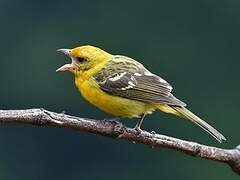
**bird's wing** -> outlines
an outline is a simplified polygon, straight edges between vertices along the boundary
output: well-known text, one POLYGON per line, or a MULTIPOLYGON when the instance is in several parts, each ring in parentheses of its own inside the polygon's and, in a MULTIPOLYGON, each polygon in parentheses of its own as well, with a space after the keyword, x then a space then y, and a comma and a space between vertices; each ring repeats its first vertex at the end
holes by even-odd
POLYGON ((106 65, 103 69, 94 75, 94 79, 102 90, 112 95, 145 102, 156 103, 162 103, 170 105, 181 106, 185 106, 187 105, 176 98, 171 94, 172 88, 170 84, 160 77, 149 72, 143 65, 132 59, 124 56, 114 56, 106 65))

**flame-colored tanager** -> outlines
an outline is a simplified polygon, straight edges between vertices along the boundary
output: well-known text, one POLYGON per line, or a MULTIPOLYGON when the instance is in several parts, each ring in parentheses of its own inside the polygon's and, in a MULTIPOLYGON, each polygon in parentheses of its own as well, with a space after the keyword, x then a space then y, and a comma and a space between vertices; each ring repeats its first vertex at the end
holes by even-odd
POLYGON ((146 114, 148 114, 157 109, 189 120, 201 127, 220 142, 225 139, 223 135, 211 126, 188 110, 185 103, 176 98, 172 93, 172 86, 166 81, 160 77, 152 73, 148 70, 140 63, 131 58, 120 55, 113 55, 97 47, 86 45, 87 46, 82 46, 72 49, 60 49, 58 50, 71 58, 71 64, 65 64, 56 71, 70 71, 75 77, 75 83, 82 96, 92 104, 104 111, 119 117, 139 118, 135 127, 139 132, 143 120, 146 114))

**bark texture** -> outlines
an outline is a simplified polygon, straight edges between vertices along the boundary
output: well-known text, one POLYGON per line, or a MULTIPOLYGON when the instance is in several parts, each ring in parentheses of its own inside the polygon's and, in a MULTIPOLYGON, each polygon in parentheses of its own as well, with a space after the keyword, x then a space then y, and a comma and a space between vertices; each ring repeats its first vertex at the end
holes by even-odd
POLYGON ((59 128, 66 128, 73 129, 79 131, 92 133, 110 137, 118 139, 124 139, 129 141, 143 144, 147 145, 151 147, 162 147, 175 150, 180 151, 192 156, 198 157, 221 162, 228 164, 236 174, 240 175, 240 145, 232 149, 223 149, 215 147, 204 145, 194 142, 187 141, 167 136, 154 133, 150 133, 146 131, 143 131, 140 133, 131 128, 126 127, 121 123, 112 121, 98 120, 76 117, 68 115, 61 113, 57 113, 45 110, 45 109, 40 108, 38 109, 14 110, 0 110, 0 123, 17 123, 37 125, 46 126, 51 126, 59 128))

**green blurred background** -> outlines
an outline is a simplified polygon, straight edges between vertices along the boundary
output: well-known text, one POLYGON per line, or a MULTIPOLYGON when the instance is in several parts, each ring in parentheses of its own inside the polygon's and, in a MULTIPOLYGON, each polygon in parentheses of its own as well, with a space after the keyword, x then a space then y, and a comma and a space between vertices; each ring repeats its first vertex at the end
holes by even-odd
MULTIPOLYGON (((101 119, 112 117, 92 106, 82 99, 74 86, 72 74, 64 73, 54 73, 57 68, 70 60, 54 51, 59 48, 69 48, 89 44, 100 47, 114 54, 127 55, 140 61, 153 72, 163 77, 175 87, 174 94, 187 103, 189 108, 222 132, 228 139, 227 143, 219 144, 210 136, 202 130, 188 122, 172 116, 157 112, 147 117, 143 125, 144 129, 176 137, 224 148, 232 148, 240 144, 239 133, 240 122, 239 117, 240 87, 239 78, 240 56, 239 52, 240 32, 240 2, 236 0, 208 0, 192 1, 188 0, 150 1, 124 1, 98 0, 64 1, 36 1, 0 0, 0 50, 1 84, 0 93, 1 109, 19 109, 41 107, 58 112, 65 111, 69 114, 84 117, 101 119)), ((35 127, 27 125, 0 125, 0 180, 39 180, 66 179, 70 180, 81 179, 91 180, 100 179, 112 179, 116 180, 127 179, 191 179, 200 180, 205 179, 234 180, 239 178, 224 164, 191 157, 181 153, 165 149, 152 149, 146 146, 85 133, 80 133, 70 130, 45 127, 35 127)), ((136 120, 126 120, 123 122, 132 127, 136 120)))

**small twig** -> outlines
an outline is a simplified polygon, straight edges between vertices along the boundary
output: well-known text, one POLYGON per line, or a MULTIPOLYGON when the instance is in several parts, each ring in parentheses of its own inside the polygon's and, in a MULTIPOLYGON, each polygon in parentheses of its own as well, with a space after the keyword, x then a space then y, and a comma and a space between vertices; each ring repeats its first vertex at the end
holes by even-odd
POLYGON ((221 162, 226 163, 231 167, 234 172, 240 175, 240 145, 233 149, 223 149, 215 147, 203 145, 195 142, 191 142, 155 133, 150 133, 143 130, 140 134, 133 129, 125 126, 121 123, 81 118, 68 115, 61 113, 57 113, 48 111, 42 108, 38 109, 16 110, 0 110, 0 123, 18 123, 38 125, 51 126, 61 128, 68 128, 80 131, 87 132, 120 139, 125 139, 130 141, 147 145, 151 147, 163 147, 180 151, 193 156, 212 160, 221 162))

